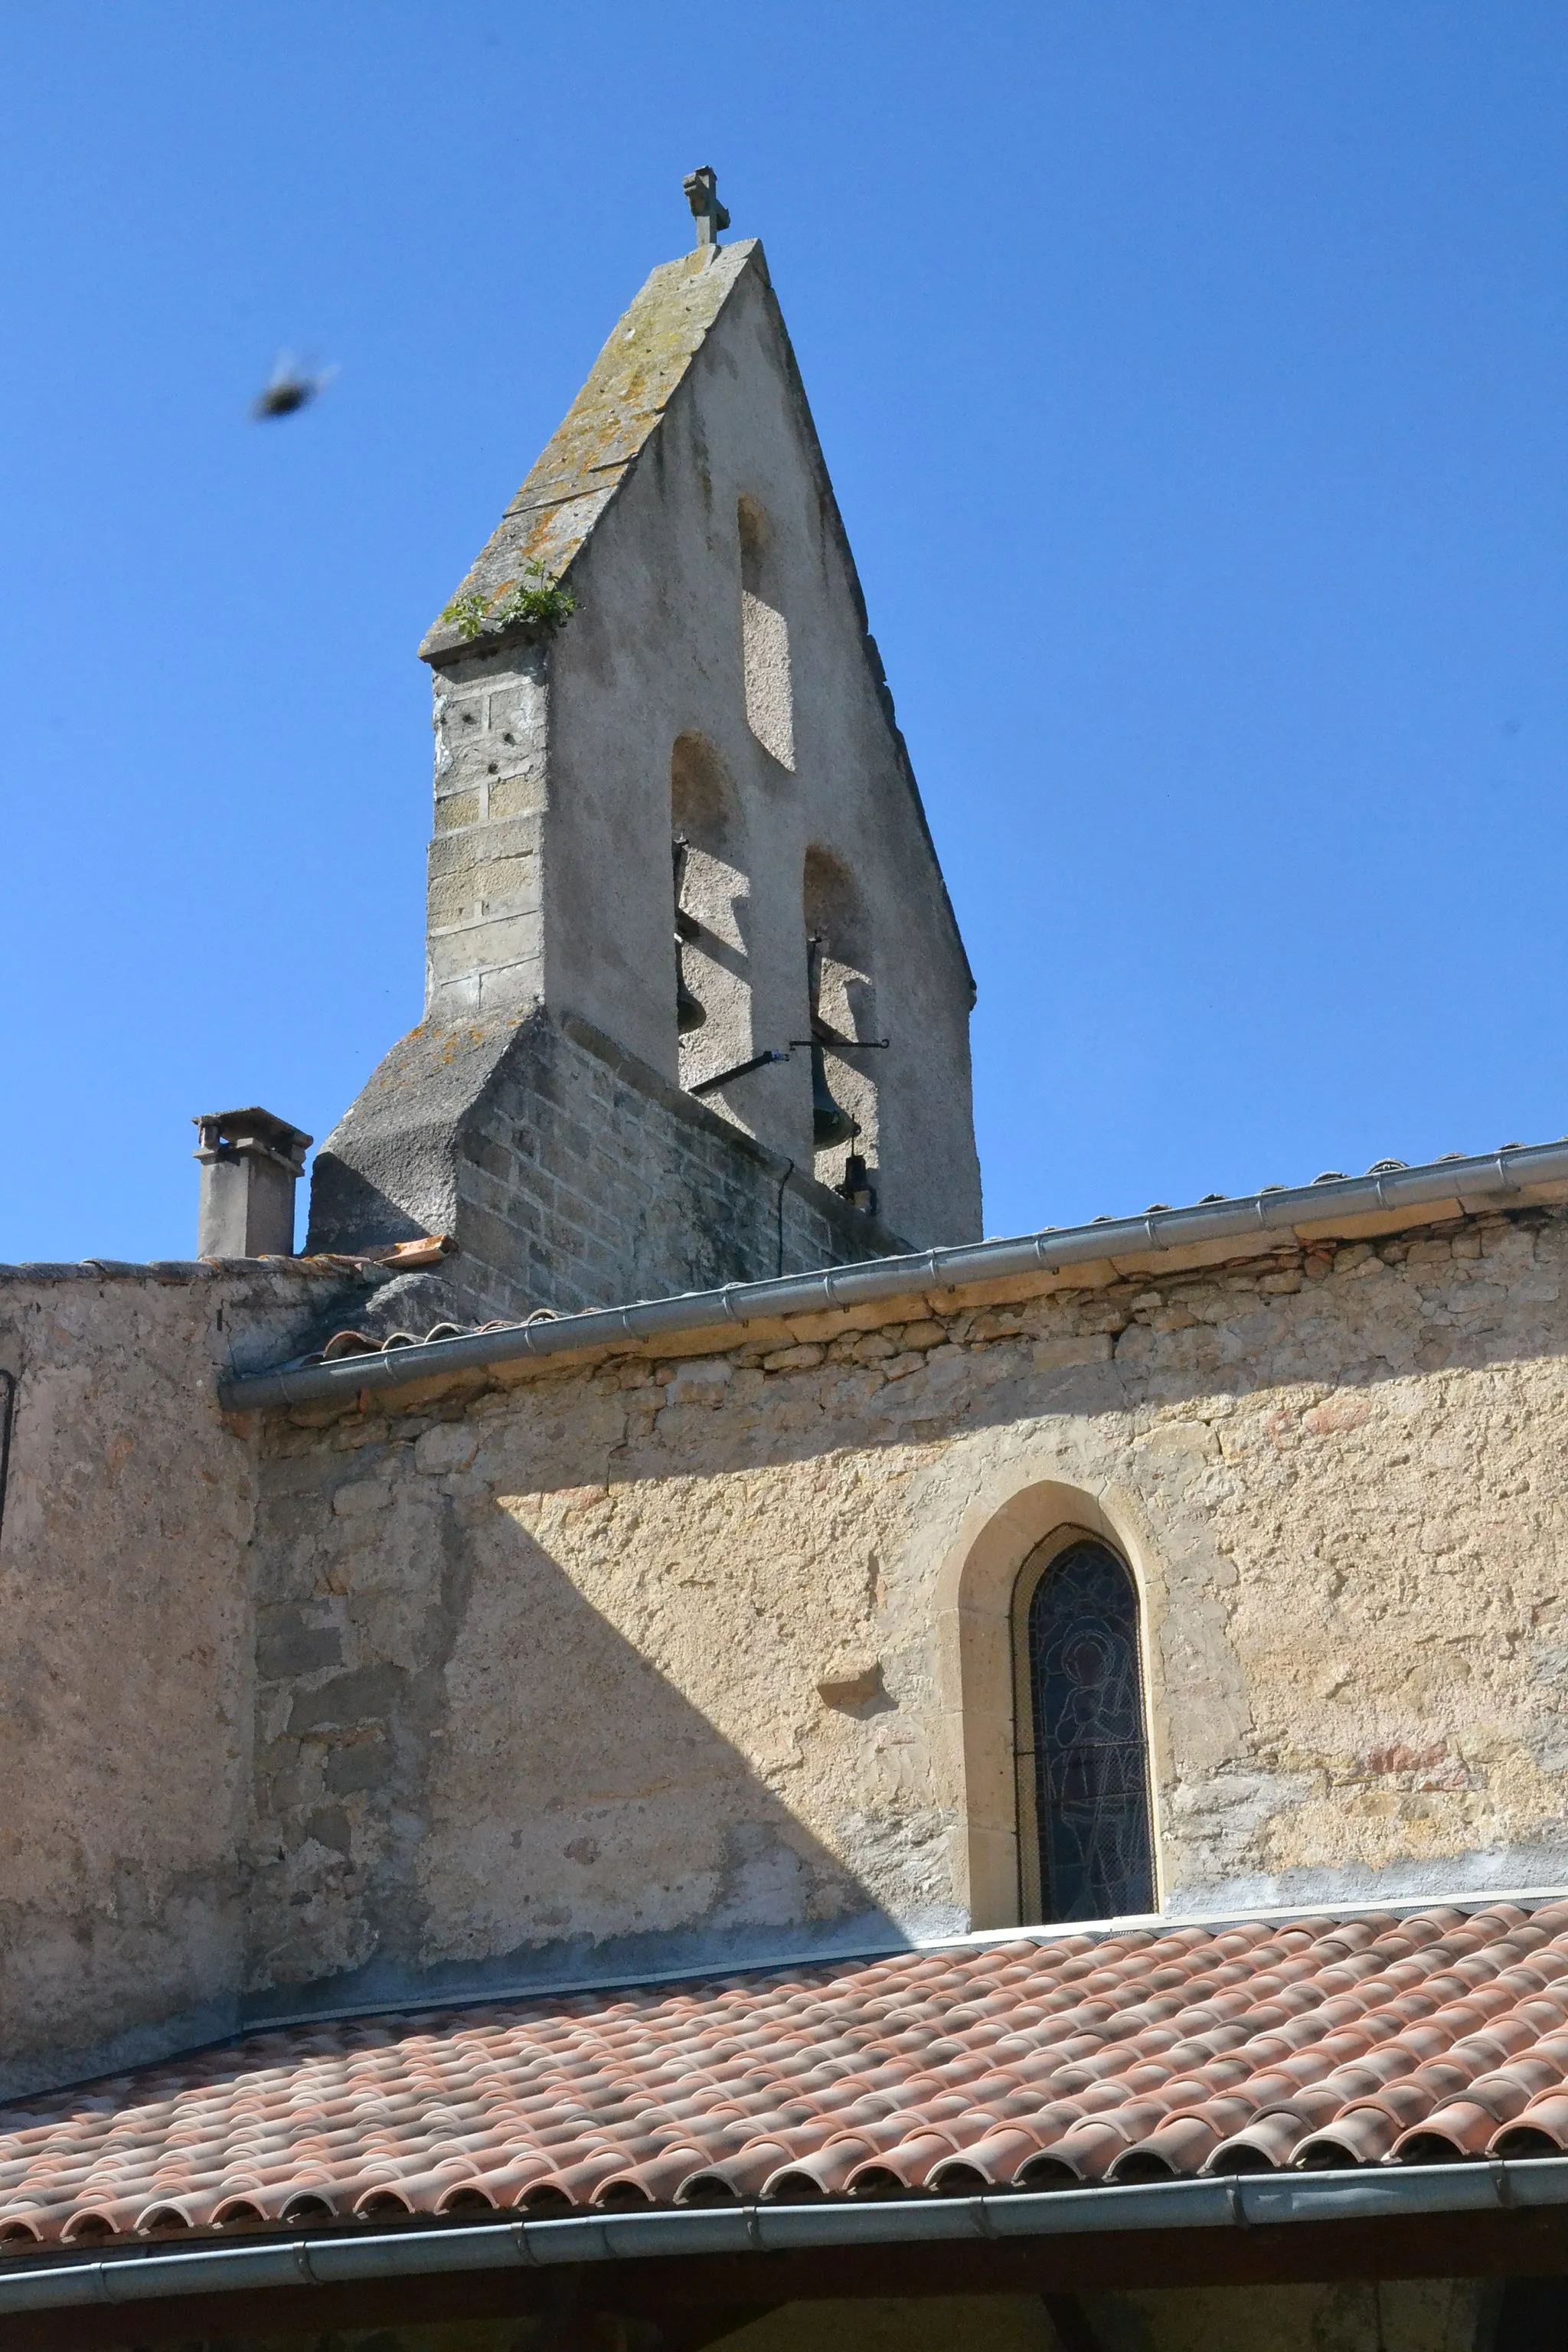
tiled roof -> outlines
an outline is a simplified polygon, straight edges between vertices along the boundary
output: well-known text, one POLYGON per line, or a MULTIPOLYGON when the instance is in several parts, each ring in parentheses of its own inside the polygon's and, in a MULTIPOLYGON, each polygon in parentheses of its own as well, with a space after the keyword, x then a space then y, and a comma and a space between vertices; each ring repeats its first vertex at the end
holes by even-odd
POLYGON ((1139 2181, 1217 2171, 1555 2154, 1568 2147, 1568 1900, 1531 1911, 1502 1902, 1485 1910, 1055 1936, 649 1987, 288 2029, 0 2113, 0 2236, 16 2243, 416 2213, 476 2217, 491 2209, 535 2211, 1139 2181))

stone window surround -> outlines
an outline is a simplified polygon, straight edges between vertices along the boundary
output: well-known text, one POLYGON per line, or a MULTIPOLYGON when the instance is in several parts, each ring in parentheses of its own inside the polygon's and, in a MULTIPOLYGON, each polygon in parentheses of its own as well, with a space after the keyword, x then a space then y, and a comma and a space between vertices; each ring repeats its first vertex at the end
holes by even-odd
POLYGON ((1088 1535, 1107 1544, 1130 1570, 1137 1593, 1150 1775, 1151 1831, 1158 1906, 1163 1902, 1160 1790, 1167 1776, 1153 1631, 1163 1578, 1134 1498, 1114 1486, 1099 1495, 1038 1475, 1024 1462, 1015 1465, 981 1490, 941 1571, 937 1586, 937 1654, 940 1709, 955 1778, 962 1790, 963 1852, 954 1857, 956 1882, 974 1930, 1033 1924, 1024 1914, 1021 1837, 1033 1832, 1033 1792, 1026 1804, 1017 1759, 1018 1680, 1015 1633, 1019 1595, 1067 1545, 1088 1535))

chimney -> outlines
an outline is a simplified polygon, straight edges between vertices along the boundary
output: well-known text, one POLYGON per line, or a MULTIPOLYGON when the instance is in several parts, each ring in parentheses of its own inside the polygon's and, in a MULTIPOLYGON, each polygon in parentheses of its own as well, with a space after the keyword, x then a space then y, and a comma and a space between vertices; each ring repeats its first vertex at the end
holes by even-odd
POLYGON ((238 1257, 294 1254, 294 1189, 312 1138, 258 1107, 198 1117, 198 1149, 195 1155, 201 1165, 197 1247, 199 1256, 238 1257))

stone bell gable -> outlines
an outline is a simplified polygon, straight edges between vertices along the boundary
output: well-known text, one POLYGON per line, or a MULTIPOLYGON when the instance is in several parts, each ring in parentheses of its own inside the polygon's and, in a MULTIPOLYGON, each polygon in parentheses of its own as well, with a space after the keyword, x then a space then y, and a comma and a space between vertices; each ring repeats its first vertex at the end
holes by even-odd
POLYGON ((437 745, 425 1022, 384 1063, 318 1157, 310 1246, 345 1251, 447 1231, 459 1244, 445 1280, 468 1313, 602 1303, 975 1237, 981 1214, 966 1037, 973 989, 817 438, 759 242, 699 249, 655 270, 612 334, 578 398, 421 648, 433 671, 437 745))

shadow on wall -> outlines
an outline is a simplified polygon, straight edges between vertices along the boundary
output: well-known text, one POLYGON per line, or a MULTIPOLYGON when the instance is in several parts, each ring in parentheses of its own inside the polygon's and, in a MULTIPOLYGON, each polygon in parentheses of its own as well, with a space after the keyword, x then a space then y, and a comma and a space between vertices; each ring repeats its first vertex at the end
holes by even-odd
POLYGON ((748 496, 738 501, 737 520, 742 577, 741 621, 746 718, 752 737, 781 768, 793 772, 795 762, 793 720, 793 688, 789 629, 784 613, 772 523, 760 503, 748 496))
POLYGON ((854 1153, 866 1162, 866 1181, 874 1186, 879 1162, 877 1011, 869 919, 852 874, 833 851, 813 844, 805 860, 803 892, 811 1033, 819 1048, 814 1055, 814 1114, 819 1108, 828 1114, 826 1123, 818 1121, 814 1169, 817 1181, 837 1190, 847 1181, 847 1155, 854 1153), (832 1051, 834 1043, 872 1042, 869 1050, 842 1055, 832 1051), (839 1111, 850 1132, 826 1134, 833 1108, 839 1111))
MULTIPOLYGON (((1377 1744, 1454 1739, 1478 1708, 1532 1740, 1556 1719, 1556 1687, 1500 1685, 1461 1621, 1465 1706, 1422 1661, 1445 1559, 1548 1578, 1525 1494, 1554 1432, 1556 1322, 1542 1307, 1565 1237, 1522 1219, 1479 1258, 1384 1265, 1353 1247, 1341 1270, 1283 1290, 1228 1293, 1214 1274, 958 1318, 956 1345, 929 1318, 875 1341, 863 1361, 790 1349, 779 1371, 700 1358, 656 1382, 644 1366, 531 1384, 469 1417, 290 1458, 268 1465, 298 1537, 274 1560, 263 1625, 279 1674, 261 1696, 257 1756, 268 1787, 253 1943, 258 1977, 274 1984, 339 1976, 336 1998, 396 1998, 412 1989, 620 1970, 945 1932, 944 1905, 1003 1925, 1016 1890, 1006 1631, 1016 1570, 1054 1525, 1074 1524, 1113 1543, 1144 1584, 1158 1786, 1185 1790, 1172 1886, 1247 1884, 1249 1901, 1317 1899, 1315 1873, 1375 1874, 1411 1862, 1377 1744), (1254 1683, 1369 1797, 1363 1812, 1258 1767, 1247 1723, 1254 1683), (984 1704, 968 1680, 931 1706, 932 1612, 960 1607, 990 1661, 984 1704), (1418 1530, 1438 1507, 1453 1538, 1392 1618, 1384 1570, 1391 1523, 1418 1530), (1313 1679, 1350 1623, 1378 1712, 1372 1730, 1313 1679), (1509 1366, 1505 1437, 1494 1390, 1390 1383, 1435 1368, 1509 1366), (833 1701, 886 1662, 889 1716, 873 1727, 833 1701), (994 1751, 950 1757, 944 1705, 994 1751), (970 1883, 949 1865, 953 1822, 967 1822, 970 1883), (1346 1563, 1331 1610, 1323 1580, 1346 1563), (994 1783, 994 1819, 973 1793, 994 1783)), ((1419 1798, 1421 1854, 1468 1853, 1472 1795, 1468 1780, 1419 1798)), ((1551 1774, 1507 1799, 1495 1844, 1544 1840, 1562 1806, 1551 1774)))
MULTIPOLYGON (((679 1085, 689 1089, 747 1060, 753 1049, 748 920, 750 891, 741 813, 731 784, 715 748, 701 735, 688 733, 676 740, 671 761, 671 816, 674 850, 676 988, 679 1085)), ((744 1125, 717 1093, 708 1096, 710 1107, 744 1125)))
POLYGON ((766 1663, 782 1635, 778 1624, 720 1627, 674 1535, 632 1575, 594 1547, 594 1515, 614 1516, 605 1489, 499 1497, 457 1525, 457 1505, 427 1481, 395 1512, 374 1493, 362 1508, 363 1471, 339 1490, 315 1547, 309 1599, 263 1601, 260 1656, 272 1674, 258 1690, 258 1853, 250 1919, 254 2019, 309 2007, 296 1988, 331 1979, 332 2003, 378 2001, 765 1957, 781 1949, 853 1950, 901 1939, 856 1874, 793 1811, 783 1791, 801 1759, 766 1663), (552 1552, 568 1520, 566 1547, 582 1565, 572 1576, 552 1552), (682 1684, 715 1693, 711 1714, 684 1693, 682 1684))

